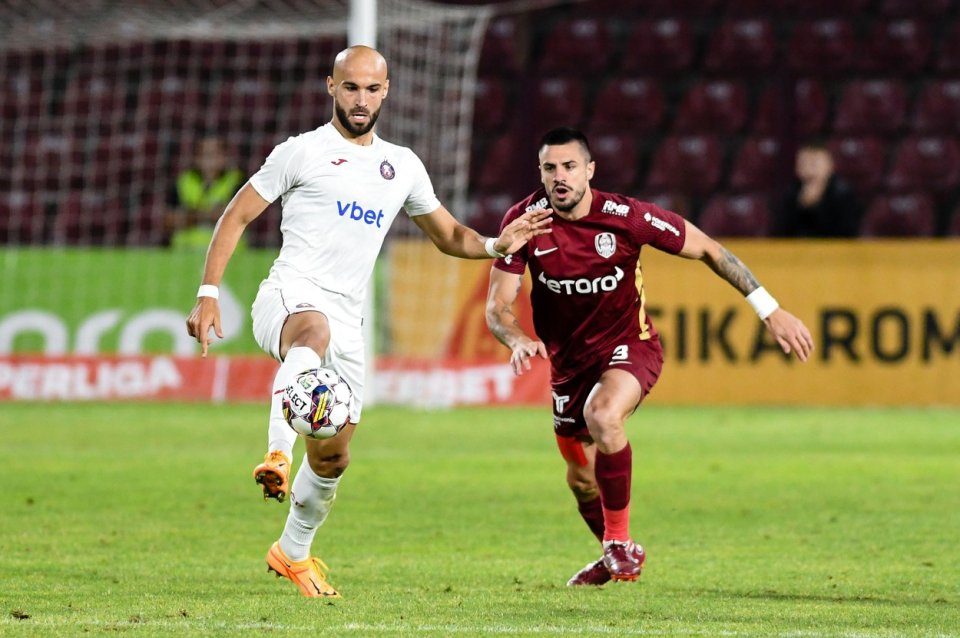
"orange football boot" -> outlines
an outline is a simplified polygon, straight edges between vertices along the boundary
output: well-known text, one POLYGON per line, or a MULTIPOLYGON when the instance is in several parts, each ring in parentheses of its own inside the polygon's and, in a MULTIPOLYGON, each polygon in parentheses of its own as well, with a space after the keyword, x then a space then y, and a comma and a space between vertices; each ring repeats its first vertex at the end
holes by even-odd
POLYGON ((255 468, 253 474, 256 483, 262 486, 264 499, 273 498, 280 502, 284 501, 289 491, 290 460, 284 452, 276 450, 265 455, 264 462, 255 468))
POLYGON ((319 558, 311 557, 302 561, 291 561, 279 546, 279 542, 275 542, 270 548, 266 556, 268 570, 276 573, 278 577, 282 576, 291 580, 306 597, 317 597, 340 598, 340 594, 326 581, 327 566, 319 558))

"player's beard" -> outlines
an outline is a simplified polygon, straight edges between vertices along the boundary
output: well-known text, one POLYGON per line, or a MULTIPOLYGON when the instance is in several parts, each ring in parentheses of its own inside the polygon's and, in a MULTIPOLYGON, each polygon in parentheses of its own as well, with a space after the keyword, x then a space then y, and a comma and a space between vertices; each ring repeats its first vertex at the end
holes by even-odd
POLYGON ((367 111, 368 115, 368 121, 364 124, 359 126, 352 123, 346 110, 341 107, 338 102, 334 101, 334 106, 337 119, 346 130, 353 135, 358 137, 364 135, 373 129, 379 116, 380 108, 372 112, 367 111))
POLYGON ((570 192, 566 201, 561 204, 556 201, 552 194, 550 198, 551 207, 556 211, 566 213, 571 212, 581 201, 586 191, 575 191, 567 187, 570 192))

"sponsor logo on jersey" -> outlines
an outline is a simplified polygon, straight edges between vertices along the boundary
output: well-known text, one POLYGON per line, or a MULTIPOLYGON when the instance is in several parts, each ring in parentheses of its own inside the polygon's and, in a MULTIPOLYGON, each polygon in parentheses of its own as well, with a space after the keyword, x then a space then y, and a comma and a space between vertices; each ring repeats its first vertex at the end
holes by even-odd
POLYGON ((315 307, 311 304, 306 302, 303 302, 296 305, 295 308, 299 309, 308 308, 313 308, 315 307))
POLYGON ((332 164, 336 166, 338 166, 348 161, 347 159, 343 158, 338 158, 337 160, 329 162, 332 164))
POLYGON ((540 273, 538 280, 554 293, 571 295, 576 294, 595 294, 601 292, 609 292, 615 290, 624 276, 624 271, 616 266, 614 274, 593 278, 563 279, 554 279, 546 277, 544 272, 540 273))
POLYGON ((604 202, 601 212, 624 217, 628 216, 630 208, 628 204, 618 204, 613 201, 609 200, 604 202))
POLYGON ((536 210, 544 210, 549 206, 548 198, 544 197, 530 205, 525 208, 525 212, 530 212, 536 210))
POLYGON ((662 231, 668 231, 679 237, 679 230, 671 224, 647 212, 644 215, 644 220, 651 224, 655 228, 662 231))
POLYGON ((604 232, 596 235, 595 238, 595 247, 598 254, 604 258, 610 258, 616 251, 616 238, 611 232, 604 232))
POLYGON ((337 204, 339 216, 363 223, 369 225, 374 225, 379 229, 384 215, 382 209, 375 211, 370 209, 366 209, 356 202, 342 202, 338 200, 337 204))
POLYGON ((393 180, 396 174, 394 168, 386 158, 381 163, 379 168, 381 176, 386 180, 393 180))

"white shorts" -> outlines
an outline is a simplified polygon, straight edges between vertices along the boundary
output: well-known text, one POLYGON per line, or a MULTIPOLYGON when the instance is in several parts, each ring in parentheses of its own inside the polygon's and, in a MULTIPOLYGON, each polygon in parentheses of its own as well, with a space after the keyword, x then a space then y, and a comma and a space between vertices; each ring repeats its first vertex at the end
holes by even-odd
POLYGON ((350 416, 351 423, 359 423, 363 400, 365 355, 362 331, 362 318, 342 295, 324 290, 304 279, 278 287, 273 283, 261 285, 251 311, 254 337, 260 347, 277 360, 281 360, 279 352, 281 331, 288 317, 293 314, 310 311, 320 312, 327 318, 330 328, 330 342, 321 362, 323 366, 332 369, 346 381, 353 393, 353 404, 350 416))

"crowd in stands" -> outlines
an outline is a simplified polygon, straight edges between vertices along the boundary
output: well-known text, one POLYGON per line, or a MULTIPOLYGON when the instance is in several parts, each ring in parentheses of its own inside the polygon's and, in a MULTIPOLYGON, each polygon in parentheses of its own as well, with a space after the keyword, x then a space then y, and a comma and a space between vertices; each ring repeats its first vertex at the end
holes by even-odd
MULTIPOLYGON (((499 14, 489 24, 481 57, 475 109, 468 222, 491 233, 508 204, 537 187, 534 143, 543 130, 562 123, 587 131, 598 166, 594 186, 650 200, 681 213, 718 236, 960 236, 960 0, 587 0, 542 10, 499 14)), ((346 42, 340 37, 320 41, 152 41, 101 46, 56 46, 27 51, 0 51, 0 165, 9 168, 0 173, 0 244, 112 244, 163 245, 172 242, 169 190, 190 166, 198 139, 215 132, 244 174, 254 172, 275 142, 328 121, 331 110, 324 82, 330 59, 346 42)), ((277 245, 278 210, 274 206, 250 231, 251 245, 277 245)))

